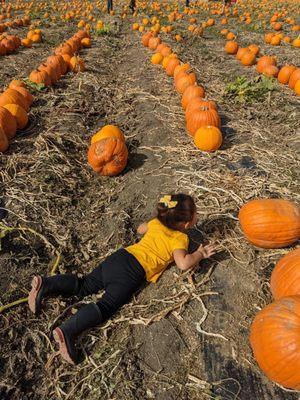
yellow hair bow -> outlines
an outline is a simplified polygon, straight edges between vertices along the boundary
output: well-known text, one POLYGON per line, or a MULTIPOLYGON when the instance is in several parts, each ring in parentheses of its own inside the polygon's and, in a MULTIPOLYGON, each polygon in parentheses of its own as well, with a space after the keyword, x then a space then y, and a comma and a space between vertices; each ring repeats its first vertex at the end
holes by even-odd
POLYGON ((172 208, 176 207, 176 206, 178 203, 178 201, 171 201, 171 196, 169 195, 165 195, 164 197, 160 198, 159 202, 164 204, 166 207, 171 209, 172 208))

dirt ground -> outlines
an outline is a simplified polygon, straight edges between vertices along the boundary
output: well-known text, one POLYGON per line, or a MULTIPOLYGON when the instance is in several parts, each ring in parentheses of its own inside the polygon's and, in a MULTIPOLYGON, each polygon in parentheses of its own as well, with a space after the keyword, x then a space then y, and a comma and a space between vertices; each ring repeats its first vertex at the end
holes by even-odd
MULTIPOLYGON (((274 263, 290 249, 270 250, 256 249, 246 242, 239 227, 237 213, 242 204, 255 197, 284 197, 299 202, 299 133, 296 128, 299 117, 299 102, 289 89, 278 86, 265 101, 243 106, 226 97, 225 86, 239 75, 255 76, 255 70, 240 67, 233 58, 224 55, 215 31, 211 30, 204 39, 189 38, 182 45, 166 39, 182 59, 194 67, 210 98, 218 102, 225 142, 221 150, 213 154, 199 153, 186 133, 180 99, 163 70, 150 63, 151 52, 141 46, 139 34, 129 29, 129 25, 116 17, 112 23, 112 33, 94 39, 92 48, 81 52, 88 71, 77 75, 68 74, 52 89, 37 94, 27 130, 18 135, 7 153, 0 155, 0 198, 8 213, 1 212, 2 224, 29 227, 40 234, 12 231, 2 239, 0 257, 0 305, 26 296, 33 274, 46 274, 55 260, 55 250, 63 256, 57 271, 83 274, 90 271, 106 256, 121 246, 137 241, 136 226, 153 216, 154 207, 159 195, 171 191, 191 193, 197 202, 201 222, 190 234, 192 248, 200 243, 211 241, 221 249, 212 260, 201 263, 199 270, 190 276, 171 266, 159 281, 144 288, 111 321, 83 336, 79 341, 87 359, 77 367, 69 367, 57 357, 50 333, 57 324, 82 303, 74 299, 55 299, 48 301, 40 318, 33 317, 25 304, 14 308, 0 316, 0 398, 7 400, 99 400, 137 400, 145 399, 168 400, 257 400, 297 400, 300 394, 287 391, 270 382, 259 369, 252 355, 248 340, 250 324, 257 312, 272 300, 268 284, 274 263), (92 172, 85 161, 91 135, 104 125, 110 123, 118 125, 124 133, 129 150, 129 163, 122 175, 112 178, 101 178, 92 172)), ((44 32, 46 41, 37 48, 1 59, 0 81, 4 87, 14 77, 25 77, 49 53, 51 48, 76 31, 58 27, 44 32)))

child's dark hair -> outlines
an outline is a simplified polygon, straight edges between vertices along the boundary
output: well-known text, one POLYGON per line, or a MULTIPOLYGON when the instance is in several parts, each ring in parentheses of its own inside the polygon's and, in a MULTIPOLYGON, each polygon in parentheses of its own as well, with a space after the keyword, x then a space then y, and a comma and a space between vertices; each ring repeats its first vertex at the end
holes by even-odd
POLYGON ((174 230, 178 230, 180 224, 182 223, 191 222, 196 211, 196 206, 194 201, 192 197, 188 195, 184 194, 172 194, 163 198, 170 201, 159 202, 157 206, 157 217, 160 222, 167 227, 174 230), (178 202, 175 206, 173 202, 178 202))

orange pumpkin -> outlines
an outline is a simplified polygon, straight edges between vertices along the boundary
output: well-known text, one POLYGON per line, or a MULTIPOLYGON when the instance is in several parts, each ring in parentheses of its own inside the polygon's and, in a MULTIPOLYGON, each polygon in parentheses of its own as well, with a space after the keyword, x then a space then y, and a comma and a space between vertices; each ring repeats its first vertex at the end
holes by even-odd
POLYGON ((296 68, 294 65, 284 65, 280 70, 278 76, 278 81, 283 84, 288 84, 291 74, 293 73, 296 68))
POLYGON ((257 72, 262 73, 267 65, 276 65, 276 60, 274 57, 268 56, 262 56, 264 57, 260 57, 258 60, 256 68, 257 72))
POLYGON ((145 33, 142 37, 142 43, 144 47, 148 47, 150 38, 153 37, 153 33, 152 32, 149 32, 145 33))
POLYGON ((85 71, 85 64, 83 60, 78 56, 73 56, 70 60, 70 68, 72 72, 76 73, 85 71))
POLYGON ((264 68, 263 73, 264 75, 268 77, 274 77, 276 78, 278 74, 279 70, 276 66, 272 65, 268 65, 264 68))
POLYGON ((128 151, 126 145, 123 141, 118 139, 114 137, 109 137, 96 142, 91 145, 88 152, 88 161, 89 165, 93 168, 93 170, 103 176, 113 176, 119 174, 126 167, 128 155, 128 151))
POLYGON ((252 51, 248 50, 242 57, 240 61, 241 61, 242 65, 247 66, 251 66, 255 64, 256 60, 256 56, 252 51))
POLYGON ((27 126, 28 122, 28 115, 26 111, 20 106, 16 104, 7 104, 3 107, 5 108, 15 117, 17 125, 17 129, 20 130, 24 129, 27 126))
POLYGON ((20 80, 12 80, 9 85, 9 88, 14 89, 18 88, 16 87, 21 87, 26 88, 26 86, 24 82, 20 80))
POLYGON ((191 66, 188 64, 182 64, 180 65, 179 65, 175 68, 174 73, 174 79, 176 78, 179 73, 183 71, 184 72, 185 72, 191 69, 191 66))
POLYGON ((9 145, 9 142, 7 137, 4 131, 0 125, 0 152, 4 152, 8 149, 9 145))
POLYGON ((188 133, 193 137, 198 129, 204 126, 214 126, 220 129, 221 121, 218 112, 215 110, 205 106, 201 106, 194 109, 190 111, 186 119, 186 126, 188 133))
POLYGON ((174 81, 176 89, 178 93, 183 94, 187 87, 196 83, 196 77, 195 73, 192 73, 192 72, 188 74, 186 73, 185 72, 183 76, 180 76, 180 73, 177 75, 174 81))
POLYGON ((300 80, 300 68, 298 68, 294 70, 291 75, 289 81, 289 87, 292 89, 294 89, 295 86, 297 81, 300 80))
POLYGON ((19 87, 15 87, 15 91, 16 90, 21 94, 23 95, 26 100, 26 101, 28 105, 28 109, 31 106, 34 100, 34 99, 33 95, 25 88, 20 86, 19 87))
POLYGON ((30 73, 29 78, 30 81, 37 84, 43 84, 47 87, 51 85, 51 79, 49 75, 46 71, 35 70, 30 73))
POLYGON ((300 295, 300 248, 290 252, 282 258, 278 262, 272 272, 270 284, 271 291, 273 296, 275 300, 277 300, 284 297, 296 295, 300 295))
POLYGON ((5 134, 9 140, 16 136, 17 125, 16 120, 12 114, 5 108, 4 107, 0 107, 0 126, 4 131, 5 134))
POLYGON ((189 102, 193 99, 196 98, 201 98, 205 97, 205 91, 203 87, 201 86, 196 85, 192 85, 187 87, 182 96, 181 104, 183 109, 186 110, 187 107, 189 102))
POLYGON ((168 62, 166 69, 166 72, 168 76, 173 76, 174 74, 175 69, 179 64, 180 66, 180 61, 176 58, 171 58, 168 62))
POLYGON ((238 43, 234 41, 227 41, 225 47, 225 52, 228 54, 236 54, 238 50, 238 43))
POLYGON ((211 152, 215 151, 220 148, 220 147, 222 143, 222 134, 220 130, 216 127, 214 126, 203 126, 196 131, 194 138, 194 142, 197 148, 198 148, 203 151, 211 152))
POLYGON ((276 301, 268 305, 257 314, 252 324, 250 334, 250 341, 254 356, 259 366, 269 378, 279 384, 291 389, 300 390, 300 339, 299 335, 300 329, 300 296, 289 296, 276 301))
POLYGON ((243 231, 248 241, 256 246, 264 248, 278 248, 285 247, 297 241, 300 237, 300 210, 299 206, 287 200, 275 199, 262 199, 258 200, 253 200, 244 205, 240 210, 239 215, 239 220, 243 231))

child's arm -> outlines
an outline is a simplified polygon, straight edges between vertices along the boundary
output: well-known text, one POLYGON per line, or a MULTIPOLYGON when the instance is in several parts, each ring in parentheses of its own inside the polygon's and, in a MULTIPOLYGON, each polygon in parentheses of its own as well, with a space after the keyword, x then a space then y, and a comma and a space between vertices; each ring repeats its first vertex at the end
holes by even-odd
POLYGON ((174 258, 174 260, 178 268, 184 271, 190 269, 196 265, 200 261, 203 259, 208 258, 214 254, 215 254, 215 247, 212 245, 208 245, 206 246, 200 245, 196 251, 190 254, 188 254, 185 250, 181 249, 176 250, 173 252, 174 258))
POLYGON ((145 222, 140 225, 139 226, 137 229, 137 233, 141 235, 143 235, 147 232, 148 228, 148 224, 149 223, 145 222))

